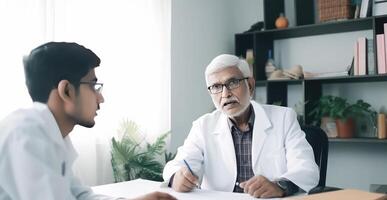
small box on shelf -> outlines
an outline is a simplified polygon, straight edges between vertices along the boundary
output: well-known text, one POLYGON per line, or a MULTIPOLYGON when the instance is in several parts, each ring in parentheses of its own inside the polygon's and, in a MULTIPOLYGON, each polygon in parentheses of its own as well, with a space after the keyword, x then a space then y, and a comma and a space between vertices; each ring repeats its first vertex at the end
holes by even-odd
POLYGON ((318 5, 319 21, 322 22, 330 21, 335 20, 349 19, 353 17, 354 11, 353 7, 354 8, 351 4, 351 0, 318 0, 318 5))
POLYGON ((386 131, 386 118, 385 114, 381 113, 379 113, 378 116, 377 122, 378 134, 378 138, 381 139, 385 139, 387 138, 386 131))

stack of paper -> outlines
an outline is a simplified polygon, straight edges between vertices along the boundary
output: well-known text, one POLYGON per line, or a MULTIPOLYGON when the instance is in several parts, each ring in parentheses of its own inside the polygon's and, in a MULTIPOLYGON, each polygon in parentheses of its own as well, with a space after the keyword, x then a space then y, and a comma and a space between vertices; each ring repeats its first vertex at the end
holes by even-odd
MULTIPOLYGON (((99 186, 92 187, 93 191, 98 194, 102 194, 115 197, 134 198, 148 193, 156 191, 165 192, 170 194, 180 200, 212 200, 216 199, 227 200, 258 200, 248 194, 242 193, 237 193, 214 191, 210 190, 196 189, 192 191, 187 193, 183 193, 175 192, 173 189, 164 187, 164 185, 160 182, 150 181, 148 180, 139 179, 131 181, 118 183, 99 186)), ((278 198, 271 198, 271 200, 278 200, 278 198)))

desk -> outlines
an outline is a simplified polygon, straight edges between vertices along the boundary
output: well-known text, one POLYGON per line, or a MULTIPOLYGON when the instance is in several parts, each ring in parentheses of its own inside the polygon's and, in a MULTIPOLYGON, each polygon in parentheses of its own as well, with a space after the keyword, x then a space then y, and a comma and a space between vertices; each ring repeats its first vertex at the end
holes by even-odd
MULTIPOLYGON (((247 194, 241 193, 222 192, 216 191, 204 190, 196 189, 191 192, 187 193, 179 193, 174 191, 170 188, 163 186, 161 182, 150 181, 148 180, 139 179, 131 181, 104 185, 92 187, 92 189, 95 193, 118 197, 132 198, 136 197, 155 191, 159 191, 168 193, 174 196, 180 200, 212 200, 216 199, 223 200, 257 200, 257 198, 254 198, 247 194)), ((387 196, 383 194, 373 193, 357 190, 346 189, 337 191, 310 195, 305 196, 305 193, 300 193, 295 197, 289 197, 284 199, 291 200, 324 200, 329 199, 352 200, 387 200, 387 196)), ((272 198, 269 200, 278 200, 282 198, 272 198)))
MULTIPOLYGON (((136 180, 118 183, 98 186, 92 187, 92 189, 95 193, 118 197, 132 198, 136 197, 155 191, 159 191, 168 193, 172 195, 180 200, 199 200, 212 200, 216 199, 229 200, 227 199, 234 200, 236 199, 241 200, 258 200, 254 198, 247 194, 241 193, 222 192, 216 191, 204 190, 196 189, 191 192, 187 193, 179 193, 174 191, 170 188, 165 187, 161 182, 158 182, 140 179, 136 179, 136 180)), ((278 198, 271 198, 271 200, 278 200, 278 198)))

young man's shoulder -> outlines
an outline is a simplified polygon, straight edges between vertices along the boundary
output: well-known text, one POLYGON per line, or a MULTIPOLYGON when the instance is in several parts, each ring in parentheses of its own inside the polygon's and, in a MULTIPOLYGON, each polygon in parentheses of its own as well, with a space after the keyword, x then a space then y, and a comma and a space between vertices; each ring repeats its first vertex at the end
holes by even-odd
POLYGON ((41 129, 45 124, 45 122, 37 112, 36 110, 28 108, 22 108, 24 109, 19 109, 13 112, 0 121, 0 144, 6 140, 9 140, 10 135, 14 138, 25 137, 33 137, 37 136, 34 130, 41 129))
POLYGON ((20 127, 27 126, 32 124, 41 123, 43 122, 41 118, 42 118, 38 111, 36 109, 30 108, 22 108, 17 110, 16 110, 11 113, 2 120, 0 122, 1 128, 6 127, 20 127))

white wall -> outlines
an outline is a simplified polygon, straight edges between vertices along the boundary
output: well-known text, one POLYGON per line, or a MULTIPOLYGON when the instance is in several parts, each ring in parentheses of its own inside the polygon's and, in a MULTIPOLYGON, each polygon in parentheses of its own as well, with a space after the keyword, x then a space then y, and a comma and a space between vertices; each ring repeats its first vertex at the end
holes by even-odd
POLYGON ((234 53, 234 34, 248 29, 250 25, 259 20, 263 20, 262 7, 262 0, 243 0, 239 1, 229 0, 177 0, 172 2, 171 62, 171 86, 171 127, 172 131, 171 142, 171 151, 175 151, 177 147, 181 145, 189 132, 192 122, 200 116, 215 109, 206 90, 204 75, 205 66, 217 55, 223 53, 234 53))

